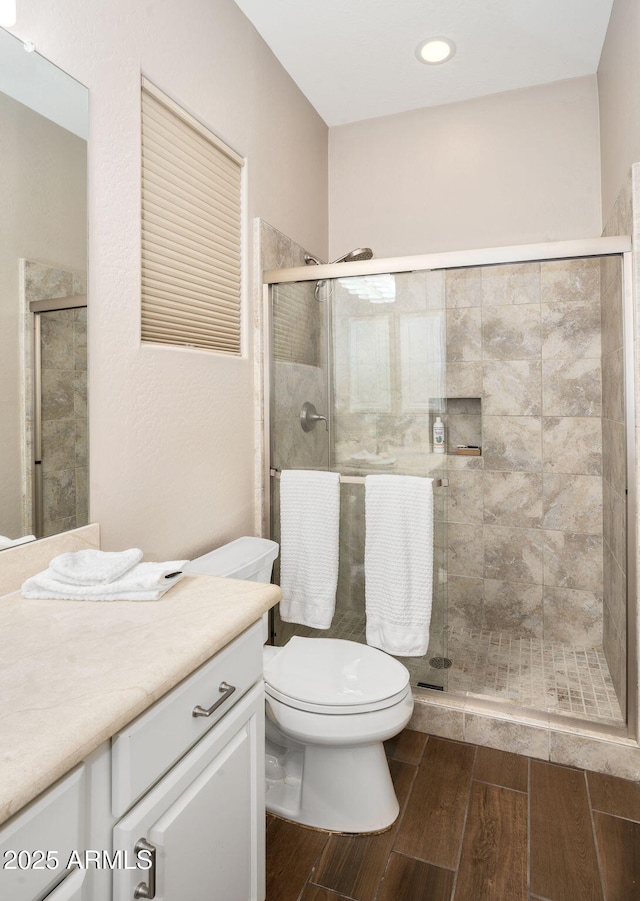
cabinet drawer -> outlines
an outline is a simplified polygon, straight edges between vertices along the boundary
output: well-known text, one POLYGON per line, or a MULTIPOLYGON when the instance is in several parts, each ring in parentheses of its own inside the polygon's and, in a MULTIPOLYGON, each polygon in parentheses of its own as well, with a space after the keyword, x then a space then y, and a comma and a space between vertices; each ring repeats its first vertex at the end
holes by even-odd
POLYGON ((120 817, 235 704, 250 687, 262 677, 262 630, 259 622, 248 629, 194 673, 115 736, 112 741, 112 804, 114 816, 120 817), (195 707, 209 708, 219 701, 223 701, 210 716, 193 716, 195 707), (220 689, 222 682, 234 687, 234 691, 220 689))
POLYGON ((67 864, 72 851, 81 851, 86 847, 84 818, 85 792, 84 765, 81 765, 41 795, 0 829, 0 898, 15 901, 27 901, 42 896, 46 889, 62 879, 65 875, 69 878, 67 864), (14 858, 11 852, 25 851, 21 857, 14 858))

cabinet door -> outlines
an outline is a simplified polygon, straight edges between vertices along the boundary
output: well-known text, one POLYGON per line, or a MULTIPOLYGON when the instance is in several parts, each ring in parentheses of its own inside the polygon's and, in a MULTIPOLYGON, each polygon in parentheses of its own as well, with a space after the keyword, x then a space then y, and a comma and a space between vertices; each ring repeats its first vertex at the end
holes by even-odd
POLYGON ((85 884, 86 870, 77 870, 71 874, 50 893, 46 897, 45 901, 85 901, 86 895, 84 890, 85 884))
POLYGON ((114 828, 114 849, 124 849, 134 868, 114 871, 114 901, 133 899, 136 886, 156 878, 155 898, 159 901, 263 901, 264 895, 264 722, 263 690, 261 684, 244 697, 207 736, 148 793, 114 828), (155 848, 155 871, 135 869, 135 846, 141 838, 155 848))

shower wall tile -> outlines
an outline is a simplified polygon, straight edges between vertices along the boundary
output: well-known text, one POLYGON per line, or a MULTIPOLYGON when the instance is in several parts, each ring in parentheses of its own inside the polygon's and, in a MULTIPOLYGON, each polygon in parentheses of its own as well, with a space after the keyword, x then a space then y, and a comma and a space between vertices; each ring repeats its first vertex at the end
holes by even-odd
POLYGON ((484 307, 482 313, 482 360, 536 360, 540 358, 541 334, 540 305, 536 304, 529 305, 484 307))
POLYGON ((47 419, 74 419, 75 383, 76 373, 72 370, 56 370, 48 369, 42 371, 42 402, 47 410, 47 419))
POLYGON ((484 521, 486 525, 510 526, 522 528, 540 528, 542 521, 542 475, 523 472, 493 472, 487 471, 484 475, 484 521))
POLYGON ((544 639, 561 642, 573 647, 584 648, 602 646, 603 637, 602 618, 602 594, 571 589, 554 588, 545 586, 543 599, 544 615, 544 639))
POLYGON ((540 416, 542 411, 542 387, 541 364, 539 360, 517 360, 513 361, 492 361, 483 363, 483 414, 488 415, 501 416, 505 415, 540 416))
POLYGON ((601 304, 602 336, 602 354, 608 354, 623 346, 623 322, 621 296, 621 288, 622 280, 620 275, 611 283, 603 295, 601 304))
POLYGON ((70 359, 70 351, 74 346, 74 331, 73 310, 63 310, 58 318, 46 317, 41 318, 41 331, 42 345, 41 364, 43 369, 52 369, 65 370, 73 367, 73 355, 70 359))
POLYGON ((482 442, 485 470, 520 471, 537 472, 542 470, 542 423, 540 418, 532 416, 483 416, 483 437, 482 442))
POLYGON ((75 310, 76 315, 73 328, 73 352, 74 356, 73 363, 74 369, 79 370, 87 370, 87 308, 75 310))
POLYGON ((543 541, 542 532, 537 529, 507 528, 484 525, 484 543, 485 561, 484 572, 485 578, 501 581, 524 582, 530 584, 541 584, 543 575, 543 541))
POLYGON ((541 305, 542 346, 542 359, 562 359, 599 358, 601 353, 600 326, 600 304, 573 301, 541 305))
POLYGON ((466 268, 468 269, 451 270, 447 271, 445 279, 446 289, 446 304, 447 308, 464 307, 479 307, 482 301, 482 270, 478 268, 466 268))
POLYGON ((447 309, 446 318, 446 359, 450 362, 467 362, 482 361, 482 345, 480 328, 481 322, 481 308, 469 308, 447 309))
POLYGON ((30 300, 64 297, 74 294, 74 276, 72 272, 34 261, 26 260, 24 269, 25 281, 25 295, 30 300))
POLYGON ((623 571, 613 556, 607 544, 604 546, 604 601, 610 617, 610 623, 617 635, 619 640, 626 640, 627 617, 625 600, 626 590, 626 579, 623 571))
POLYGON ((603 481, 603 532, 604 538, 619 566, 625 571, 626 567, 626 508, 625 497, 614 490, 609 482, 603 481))
POLYGON ((484 582, 483 578, 472 578, 450 575, 447 581, 447 624, 450 629, 465 630, 481 630, 483 626, 483 604, 484 582))
POLYGON ((599 359, 582 359, 578 360, 544 360, 542 364, 542 392, 543 416, 558 416, 599 417, 601 413, 602 386, 601 381, 601 365, 599 359))
POLYGON ((77 418, 87 418, 88 388, 87 371, 75 370, 73 380, 74 404, 74 416, 77 418))
POLYGON ((79 419, 75 421, 75 434, 74 461, 76 469, 81 468, 86 468, 88 465, 88 423, 86 419, 79 419))
POLYGON ((605 604, 604 611, 603 636, 603 648, 610 674, 620 706, 623 711, 626 709, 627 691, 626 665, 627 653, 626 635, 622 640, 608 622, 609 612, 605 604))
POLYGON ((46 513, 46 519, 51 522, 65 518, 75 518, 76 495, 75 497, 74 469, 58 471, 44 474, 43 479, 43 503, 46 513))
POLYGON ((610 483, 615 491, 622 495, 625 491, 626 483, 626 463, 625 428, 623 423, 604 419, 602 423, 603 437, 603 447, 605 451, 603 458, 603 476, 605 481, 610 483))
POLYGON ((543 638, 543 586, 538 584, 527 585, 521 582, 502 581, 491 579, 484 579, 484 630, 509 633, 518 638, 543 638))
POLYGON ((548 531, 544 531, 544 584, 548 587, 569 588, 597 592, 602 591, 603 579, 603 541, 601 535, 594 535, 572 532, 548 531))
POLYGON ((599 302, 600 296, 600 262, 598 258, 585 260, 579 259, 573 260, 545 261, 541 263, 541 271, 540 278, 542 303, 569 302, 599 302))
POLYGON ((543 526, 546 530, 572 532, 579 532, 598 535, 602 533, 602 481, 598 476, 544 474, 543 483, 543 495, 544 513, 543 526))
POLYGON ((543 468, 545 472, 593 475, 600 475, 602 470, 602 426, 600 418, 570 417, 544 417, 542 421, 543 451, 543 468))
POLYGON ((620 348, 602 357, 602 401, 604 418, 620 422, 624 422, 624 382, 623 359, 623 350, 620 348))
POLYGON ((73 420, 43 420, 41 422, 42 446, 42 470, 47 473, 63 470, 75 461, 76 449, 76 430, 73 420))
POLYGON ((468 523, 483 524, 483 482, 484 476, 482 472, 466 471, 452 471, 448 472, 449 484, 447 491, 447 519, 449 523, 468 523))
POLYGON ((446 366, 446 394, 448 398, 481 397, 483 390, 482 362, 452 362, 448 360, 446 366))
POLYGON ((448 552, 447 567, 450 575, 457 575, 472 578, 482 579, 484 571, 484 549, 482 527, 475 524, 458 523, 450 524, 448 530, 448 552))
POLYGON ((540 265, 536 263, 527 263, 484 267, 482 271, 482 306, 490 306, 516 304, 529 304, 538 303, 540 298, 540 265))

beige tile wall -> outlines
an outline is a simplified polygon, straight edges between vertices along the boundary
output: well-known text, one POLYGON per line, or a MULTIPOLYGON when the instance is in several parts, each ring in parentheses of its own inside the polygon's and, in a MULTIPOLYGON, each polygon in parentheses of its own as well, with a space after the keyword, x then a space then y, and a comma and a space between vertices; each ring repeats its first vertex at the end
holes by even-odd
POLYGON ((447 397, 466 397, 471 390, 482 400, 482 456, 479 470, 470 471, 460 458, 450 473, 448 520, 449 625, 457 628, 498 630, 520 636, 558 640, 582 647, 602 644, 602 441, 601 436, 600 261, 586 260, 500 265, 446 273, 447 341, 447 397))

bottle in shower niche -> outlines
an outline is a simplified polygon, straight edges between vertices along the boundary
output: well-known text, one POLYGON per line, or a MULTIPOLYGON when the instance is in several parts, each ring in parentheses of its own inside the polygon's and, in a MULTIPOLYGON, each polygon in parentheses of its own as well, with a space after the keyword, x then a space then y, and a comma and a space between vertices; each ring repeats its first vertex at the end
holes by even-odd
POLYGON ((437 416, 433 426, 433 453, 445 453, 445 427, 440 416, 437 416))

